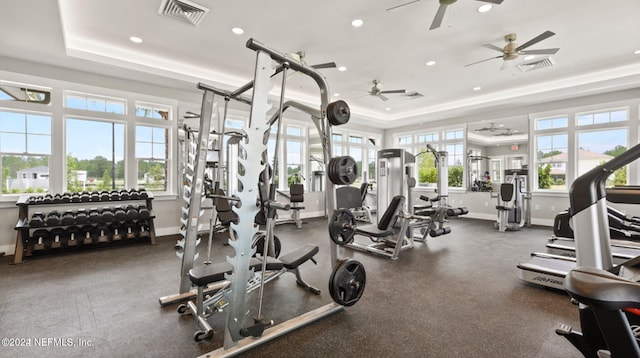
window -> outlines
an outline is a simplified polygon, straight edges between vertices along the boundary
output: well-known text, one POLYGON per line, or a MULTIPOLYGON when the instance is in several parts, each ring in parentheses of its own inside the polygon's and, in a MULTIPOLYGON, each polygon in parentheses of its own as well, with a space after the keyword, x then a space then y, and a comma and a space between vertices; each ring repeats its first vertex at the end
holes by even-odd
POLYGON ((397 144, 401 145, 405 145, 413 143, 412 142, 412 136, 410 135, 406 136, 401 136, 397 138, 397 144))
POLYGON ((547 118, 537 119, 535 123, 536 123, 535 129, 538 130, 556 129, 561 128, 566 128, 568 125, 568 117, 558 117, 554 118, 547 118))
POLYGON ((8 101, 25 102, 43 104, 47 105, 50 104, 51 96, 51 89, 40 89, 32 88, 35 86, 12 84, 0 82, 0 101, 8 101))
POLYGON ((0 111, 0 159, 2 170, 2 194, 13 194, 39 192, 45 192, 49 190, 49 158, 51 154, 51 115, 43 114, 24 112, 0 111))
POLYGON ((617 110, 613 111, 609 111, 588 113, 579 114, 577 117, 577 125, 582 126, 598 124, 605 124, 609 123, 625 121, 628 119, 628 115, 627 110, 617 110))
POLYGON ((163 127, 136 126, 136 149, 137 169, 138 173, 137 184, 138 188, 142 188, 153 191, 167 191, 167 163, 169 151, 168 140, 168 129, 163 127))
POLYGON ((568 135, 566 134, 560 134, 542 135, 536 136, 536 159, 538 174, 538 189, 542 189, 563 190, 567 189, 566 181, 567 175, 568 151, 568 135))
MULTIPOLYGON (((578 167, 577 176, 579 176, 619 155, 627 150, 627 142, 628 132, 626 128, 615 129, 591 131, 582 131, 577 134, 578 148, 578 167)), ((627 166, 617 170, 611 175, 607 181, 607 186, 620 185, 627 185, 627 166)))
POLYGON ((65 107, 90 111, 119 114, 125 114, 126 100, 118 98, 94 95, 76 92, 67 92, 65 96, 65 107))
POLYGON ((363 138, 361 136, 357 136, 351 135, 349 137, 349 143, 358 144, 362 144, 363 142, 363 138))
POLYGON ((124 133, 125 124, 77 118, 68 118, 66 122, 67 131, 66 136, 66 175, 67 191, 71 192, 120 189, 125 187, 124 133), (100 135, 87 135, 93 132, 100 135))
POLYGON ((295 140, 287 140, 286 145, 286 160, 287 178, 288 182, 287 187, 291 185, 295 181, 295 174, 302 175, 303 171, 302 164, 302 152, 303 146, 301 141, 295 140))
MULTIPOLYGON (((150 104, 146 104, 138 102, 136 103, 135 116, 140 117, 153 119, 168 120, 169 118, 170 108, 163 106, 156 105, 150 104)), ((115 113, 119 113, 121 112, 113 112, 115 113)), ((125 112, 120 113, 122 114, 125 112)))
POLYGON ((450 131, 445 131, 444 134, 444 139, 446 140, 463 139, 464 133, 464 131, 462 130, 452 130, 450 131))
POLYGON ((363 148, 361 147, 351 146, 349 149, 349 155, 356 161, 357 169, 358 176, 355 181, 352 185, 356 185, 358 186, 362 183, 363 177, 364 176, 362 162, 363 164, 363 148))
POLYGON ((446 144, 445 149, 448 155, 447 157, 448 165, 448 183, 449 187, 462 187, 463 185, 464 165, 463 167, 464 159, 464 145, 461 143, 456 143, 454 144, 446 144))

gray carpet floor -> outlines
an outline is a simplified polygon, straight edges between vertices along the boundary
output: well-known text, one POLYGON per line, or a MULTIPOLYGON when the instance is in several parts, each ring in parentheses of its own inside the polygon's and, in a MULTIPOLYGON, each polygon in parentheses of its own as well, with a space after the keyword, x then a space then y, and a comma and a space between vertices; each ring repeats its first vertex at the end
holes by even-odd
MULTIPOLYGON (((578 326, 578 311, 563 292, 523 283, 516 277, 516 263, 527 260, 531 251, 544 251, 544 245, 551 232, 550 228, 534 227, 515 232, 498 233, 489 221, 459 218, 451 221, 451 234, 429 240, 401 253, 398 261, 341 248, 341 256, 354 258, 363 263, 367 274, 365 294, 356 305, 258 347, 240 356, 249 357, 580 357, 579 353, 564 339, 555 335, 554 326, 560 322, 578 326)), ((1 357, 196 357, 223 346, 224 313, 214 315, 209 321, 217 332, 211 340, 197 343, 192 339, 197 326, 190 317, 176 314, 176 305, 161 307, 157 298, 178 292, 180 263, 174 252, 175 237, 158 237, 158 245, 141 244, 33 258, 22 264, 10 266, 11 256, 0 257, 0 338, 9 338, 11 343, 32 344, 28 347, 8 347, 5 339, 0 350, 1 357)), ((331 302, 327 286, 331 272, 326 218, 310 219, 300 230, 291 225, 276 226, 276 234, 283 242, 283 252, 307 242, 319 244, 318 265, 308 262, 300 268, 305 279, 323 291, 319 297, 296 287, 294 275, 287 274, 268 284, 265 290, 264 316, 281 322, 331 302)), ((231 250, 222 237, 216 237, 213 245, 214 261, 221 261, 231 250)), ((199 263, 205 257, 203 241, 199 263)))

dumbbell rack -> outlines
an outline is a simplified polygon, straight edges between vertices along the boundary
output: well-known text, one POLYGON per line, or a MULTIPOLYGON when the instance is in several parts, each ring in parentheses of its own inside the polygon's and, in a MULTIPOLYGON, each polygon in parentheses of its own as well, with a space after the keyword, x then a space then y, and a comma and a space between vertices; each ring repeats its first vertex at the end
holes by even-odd
MULTIPOLYGON (((17 232, 15 253, 13 264, 18 264, 23 262, 24 257, 33 256, 40 253, 53 253, 66 252, 73 250, 103 247, 118 243, 135 242, 139 242, 148 238, 151 244, 156 244, 156 240, 154 223, 155 215, 152 208, 153 195, 149 192, 147 192, 148 197, 143 199, 113 200, 106 200, 82 202, 53 203, 33 202, 30 195, 24 195, 20 196, 16 203, 18 207, 18 219, 15 229, 17 232), (148 229, 144 234, 129 235, 122 233, 118 235, 102 236, 96 243, 78 245, 78 243, 64 247, 60 245, 55 245, 50 248, 44 248, 35 241, 32 235, 32 231, 36 229, 53 230, 77 225, 47 225, 35 227, 31 227, 29 224, 30 217, 29 213, 30 207, 34 206, 56 208, 63 207, 74 206, 74 209, 95 207, 100 204, 104 207, 114 208, 132 202, 140 202, 145 201, 145 206, 149 209, 149 214, 148 218, 137 220, 139 222, 145 222, 148 229)), ((114 220, 110 222, 101 222, 101 224, 111 224, 121 221, 114 220)), ((88 225, 93 225, 97 227, 95 223, 89 223, 88 225)))

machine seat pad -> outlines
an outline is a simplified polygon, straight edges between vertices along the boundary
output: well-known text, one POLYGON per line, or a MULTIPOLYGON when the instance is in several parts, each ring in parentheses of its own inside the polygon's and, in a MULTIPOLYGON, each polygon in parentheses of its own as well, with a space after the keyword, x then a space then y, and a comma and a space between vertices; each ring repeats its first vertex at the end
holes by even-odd
POLYGON ((607 271, 595 268, 587 267, 580 267, 570 271, 565 278, 564 287, 570 295, 581 303, 597 308, 607 310, 616 310, 626 308, 640 308, 640 284, 617 276, 607 271))
MULTIPOLYGON (((284 266, 284 263, 278 259, 274 258, 270 256, 267 256, 267 260, 266 269, 268 271, 277 271, 281 270, 284 266)), ((251 266, 254 267, 254 272, 261 271, 262 267, 262 258, 258 258, 259 263, 257 267, 251 266)))
POLYGON ((309 260, 319 252, 319 246, 312 244, 307 244, 292 251, 286 253, 280 256, 278 260, 283 263, 285 268, 290 269, 294 269, 303 263, 309 260))
POLYGON ((370 224, 357 227, 355 233, 366 236, 378 238, 383 238, 388 236, 392 236, 394 234, 392 230, 383 230, 379 229, 377 224, 370 224))

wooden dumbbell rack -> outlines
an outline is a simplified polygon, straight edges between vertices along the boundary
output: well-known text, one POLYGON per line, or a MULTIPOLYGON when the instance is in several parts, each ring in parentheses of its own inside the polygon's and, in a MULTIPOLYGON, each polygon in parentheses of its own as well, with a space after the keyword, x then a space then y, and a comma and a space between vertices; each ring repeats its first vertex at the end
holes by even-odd
MULTIPOLYGON (((15 229, 17 233, 15 253, 14 257, 13 264, 18 264, 23 262, 24 257, 33 256, 40 253, 50 253, 67 252, 71 250, 94 248, 108 246, 113 243, 135 242, 139 242, 144 239, 148 238, 151 244, 156 244, 156 240, 154 223, 155 215, 152 208, 152 203, 153 197, 152 193, 147 192, 148 197, 143 199, 132 199, 120 201, 116 200, 107 200, 83 202, 55 203, 50 203, 34 202, 30 201, 30 195, 21 195, 16 204, 18 207, 18 219, 15 229), (53 208, 57 209, 62 207, 69 206, 89 208, 93 206, 101 205, 105 207, 115 208, 117 206, 125 206, 126 203, 144 201, 146 206, 150 212, 150 216, 144 220, 148 227, 148 231, 141 235, 134 237, 123 237, 128 235, 123 234, 110 236, 106 240, 102 240, 97 244, 90 244, 76 245, 65 247, 57 247, 45 250, 39 246, 32 236, 33 230, 38 229, 50 230, 56 228, 63 228, 76 225, 62 225, 31 227, 29 224, 30 217, 29 212, 31 206, 39 206, 53 208)), ((115 221, 103 223, 107 224, 115 222, 115 221)))

